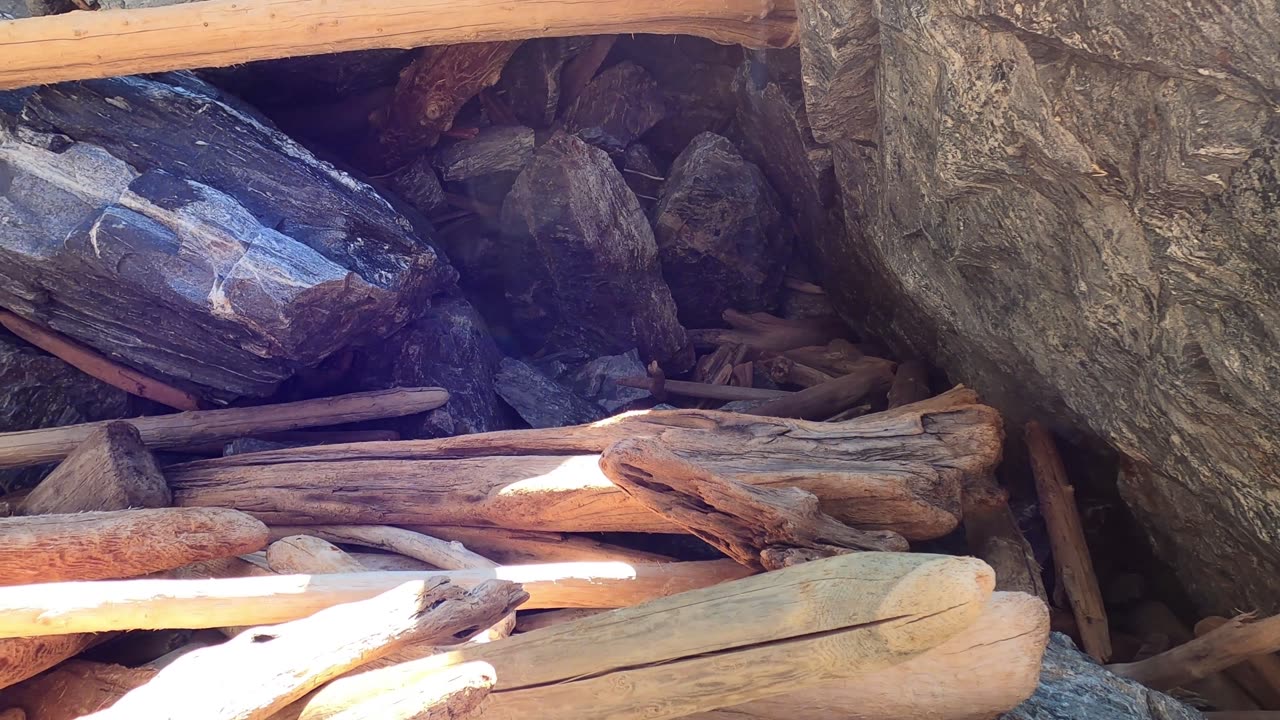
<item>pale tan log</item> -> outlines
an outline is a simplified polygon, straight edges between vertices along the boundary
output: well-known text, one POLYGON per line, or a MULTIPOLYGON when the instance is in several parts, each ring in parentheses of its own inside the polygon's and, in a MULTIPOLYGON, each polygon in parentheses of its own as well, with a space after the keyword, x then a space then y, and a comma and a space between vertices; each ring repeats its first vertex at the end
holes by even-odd
POLYGON ((782 354, 786 357, 824 372, 834 377, 851 372, 863 354, 857 346, 846 340, 837 338, 824 345, 813 345, 786 350, 782 354))
POLYGON ((654 564, 674 561, 671 557, 602 542, 585 536, 565 533, 530 531, 487 527, 441 526, 407 526, 412 530, 444 539, 459 542, 489 558, 504 564, 530 564, 568 562, 619 562, 635 564, 654 564))
POLYGON ((1211 675, 1255 656, 1280 651, 1280 614, 1254 622, 1250 616, 1240 616, 1213 630, 1165 652, 1137 662, 1109 665, 1108 669, 1118 675, 1126 677, 1158 690, 1168 690, 1211 675))
POLYGON ((0 638, 138 629, 178 629, 272 624, 297 619, 334 605, 366 599, 408 581, 444 577, 466 588, 494 578, 521 583, 531 596, 527 609, 570 607, 621 607, 742 577, 751 572, 731 560, 718 560, 633 566, 620 563, 570 563, 456 571, 398 572, 276 576, 202 580, 139 580, 56 583, 0 588, 0 638))
POLYGON ((34 676, 48 669, 94 645, 101 637, 88 634, 69 634, 43 637, 21 637, 0 639, 0 689, 34 676))
POLYGON ((119 510, 136 507, 157 508, 171 506, 172 500, 168 486, 154 458, 144 445, 137 429, 128 422, 114 421, 94 428, 80 445, 72 450, 69 455, 24 498, 17 508, 17 515, 32 515, 103 510, 119 510))
POLYGON ((839 423, 821 423, 700 410, 652 412, 580 427, 466 436, 444 440, 358 444, 264 452, 174 466, 166 470, 179 505, 235 507, 278 525, 361 522, 409 525, 456 524, 550 531, 680 532, 678 528, 629 499, 600 472, 596 455, 563 456, 548 454, 588 447, 595 453, 623 437, 654 437, 678 454, 743 483, 773 487, 799 487, 819 497, 823 512, 858 528, 892 530, 910 539, 928 539, 951 532, 959 522, 961 481, 975 474, 989 474, 1000 457, 1001 421, 994 409, 973 403, 971 392, 959 389, 924 402, 839 423))
POLYGON ((356 573, 368 569, 354 558, 324 539, 308 535, 288 535, 272 542, 266 553, 266 561, 270 570, 275 573, 284 575, 293 574, 356 573))
POLYGON ((991 594, 991 569, 973 559, 920 554, 864 553, 829 558, 570 622, 504 640, 338 679, 305 700, 296 718, 322 720, 355 703, 451 664, 481 660, 494 665, 497 682, 479 717, 536 719, 556 717, 667 718, 749 701, 895 665, 939 645, 973 624, 991 594))
POLYGON ((215 508, 161 508, 0 519, 0 585, 132 577, 174 568, 193 562, 255 551, 266 545, 267 529, 260 521, 238 511, 215 508))
MULTIPOLYGON (((1280 710, 1280 658, 1273 653, 1266 653, 1250 657, 1242 663, 1227 668, 1225 672, 1248 692, 1264 710, 1280 710)), ((1194 632, 1199 637, 1231 623, 1229 619, 1221 617, 1207 617, 1195 625, 1194 632)))
POLYGON ((420 571, 440 569, 420 561, 400 555, 387 553, 373 553, 349 552, 348 555, 369 571, 420 571))
POLYGON ((1027 593, 1048 602, 1041 574, 1042 570, 1030 545, 1024 537, 1008 504, 1008 493, 998 485, 993 475, 985 478, 972 478, 966 483, 963 493, 963 521, 967 543, 971 553, 987 562, 996 572, 997 590, 1027 593))
POLYGON ((721 384, 672 380, 641 376, 617 378, 616 385, 646 390, 658 396, 662 393, 721 401, 764 400, 773 400, 787 397, 796 393, 788 391, 763 388, 743 387, 721 384))
POLYGON ((361 0, 336 6, 321 0, 207 0, 203 2, 152 8, 49 16, 0 23, 0 89, 70 80, 229 65, 259 60, 379 48, 402 48, 589 34, 624 33, 688 34, 757 47, 782 47, 794 42, 795 6, 763 0, 670 0, 662 4, 636 3, 626 0, 595 0, 586 11, 582 6, 537 0, 496 3, 480 0, 361 0))
POLYGON ((473 568, 497 567, 498 563, 471 551, 461 542, 444 540, 422 533, 397 527, 374 525, 323 525, 274 527, 270 529, 272 540, 293 535, 310 535, 325 541, 366 546, 385 550, 415 559, 437 568, 448 570, 457 570, 473 568))
MULTIPOLYGON (((201 443, 228 440, 247 435, 317 426, 334 425, 415 414, 440 407, 448 401, 448 392, 439 388, 397 388, 271 405, 188 412, 123 420, 137 428, 144 444, 151 448, 168 448, 201 443)), ((108 423, 87 423, 78 425, 5 433, 0 433, 0 468, 22 467, 59 460, 69 454, 98 428, 108 423)), ((37 22, 69 17, 65 15, 29 19, 37 22)), ((103 13, 85 13, 90 17, 114 15, 115 11, 103 13)), ((0 39, 0 54, 4 54, 4 43, 0 39)), ((0 37, 6 23, 0 21, 0 37)))
POLYGON ((564 609, 533 612, 517 612, 517 619, 516 632, 522 633, 577 620, 608 611, 603 609, 592 609, 580 608, 578 609, 564 609))
POLYGON ((1048 641, 1049 623, 1048 609, 1042 601, 1022 593, 995 592, 977 620, 959 634, 925 653, 889 668, 792 693, 787 693, 737 706, 689 716, 690 720, 943 720, 991 720, 1021 703, 1034 692, 1039 677, 1042 656, 1048 641))
POLYGON ((0 692, 0 703, 18 707, 25 711, 28 720, 76 720, 108 707, 130 691, 148 682, 159 671, 149 668, 129 668, 118 665, 74 659, 65 663, 47 673, 32 678, 0 692))
POLYGON ((1070 485, 1065 468, 1051 436, 1040 424, 1033 421, 1026 424, 1025 437, 1043 517, 1048 531, 1056 572, 1065 589, 1074 614, 1085 651, 1099 662, 1106 662, 1112 653, 1108 620, 1074 496, 1074 488, 1070 485))
POLYGON ((903 536, 891 531, 866 531, 854 529, 819 511, 817 497, 799 488, 764 488, 743 484, 716 474, 669 451, 659 441, 642 439, 618 441, 602 455, 601 466, 607 476, 638 502, 683 527, 747 567, 772 570, 792 563, 784 557, 799 549, 807 559, 860 550, 905 551, 909 548, 903 536))
POLYGON ((271 627, 254 628, 221 645, 195 651, 179 659, 105 710, 87 716, 93 720, 135 720, 139 718, 183 717, 187 720, 257 720, 267 717, 322 684, 411 641, 440 642, 467 636, 517 607, 528 596, 516 585, 494 579, 467 591, 439 578, 408 582, 366 600, 331 607, 306 618, 271 627))
POLYGON ((879 358, 864 357, 859 359, 854 369, 847 374, 781 398, 770 401, 749 410, 746 414, 812 420, 824 420, 852 407, 864 398, 886 392, 893 381, 893 363, 879 358))
POLYGON ((411 684, 382 693, 337 713, 330 720, 465 720, 476 715, 494 685, 496 672, 488 663, 476 661, 442 669, 411 684))

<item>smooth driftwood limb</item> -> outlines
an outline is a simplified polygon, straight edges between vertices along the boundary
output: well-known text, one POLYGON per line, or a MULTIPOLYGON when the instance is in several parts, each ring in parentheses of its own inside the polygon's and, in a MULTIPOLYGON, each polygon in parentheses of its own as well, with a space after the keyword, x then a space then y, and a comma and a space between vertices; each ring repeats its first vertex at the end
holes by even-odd
POLYGON ((51 354, 94 378, 133 395, 139 396, 178 410, 195 410, 200 408, 199 399, 194 395, 151 378, 137 371, 119 364, 86 347, 6 311, 0 310, 0 323, 16 335, 51 354))
POLYGON ((109 422, 92 430, 83 442, 26 496, 17 508, 18 514, 31 515, 102 510, 119 510, 138 507, 151 508, 168 507, 172 502, 170 491, 154 458, 144 445, 137 429, 127 422, 109 422))
POLYGON ((468 550, 462 542, 444 540, 418 532, 390 526, 368 525, 316 525, 312 526, 292 526, 271 528, 272 539, 298 534, 307 534, 326 541, 374 547, 416 559, 438 568, 446 570, 497 567, 498 563, 468 550))
POLYGON ((923 362, 916 360, 908 360, 899 364, 896 370, 892 384, 888 392, 888 408, 894 408, 899 407, 927 399, 932 395, 929 386, 927 369, 923 362))
POLYGON ((963 522, 967 543, 971 553, 987 562, 996 571, 996 590, 1027 593, 1048 602, 1039 564, 1035 558, 1033 550, 1023 535, 1009 506, 1007 492, 997 484, 993 475, 982 478, 971 478, 963 490, 963 522))
POLYGON ((722 477, 665 449, 660 442, 653 440, 625 440, 614 444, 602 455, 601 466, 608 477, 641 504, 685 528, 739 562, 754 569, 779 569, 799 552, 807 559, 860 550, 906 551, 909 545, 900 534, 889 531, 862 531, 850 527, 821 512, 816 496, 797 488, 759 488, 722 477))
MULTIPOLYGON (((139 432, 143 443, 149 448, 169 448, 198 443, 228 440, 245 435, 327 425, 334 425, 415 414, 440 407, 448 401, 448 392, 439 388, 398 388, 271 405, 190 412, 117 421, 131 423, 139 432)), ((105 422, 0 434, 0 468, 22 467, 59 460, 70 453, 105 422)))
POLYGON ((1074 496, 1074 488, 1070 485, 1062 461, 1051 436, 1040 424, 1033 421, 1026 424, 1025 437, 1043 517, 1047 526, 1057 576, 1063 584, 1074 614, 1085 651, 1100 662, 1106 662, 1111 657, 1111 642, 1106 613, 1074 496))
MULTIPOLYGON (((790 391, 776 390, 764 388, 744 387, 697 382, 670 380, 663 379, 661 383, 662 390, 670 394, 723 401, 756 400, 774 400, 796 394, 790 391)), ((654 379, 646 377, 627 377, 615 380, 616 384, 626 387, 631 387, 655 392, 654 379)))
POLYGON ((0 704, 22 708, 29 720, 76 720, 109 706, 130 691, 144 684, 158 672, 148 668, 130 668, 117 665, 76 659, 67 662, 49 672, 4 690, 0 692, 0 704))
POLYGON ((493 578, 521 583, 530 595, 527 609, 570 607, 619 607, 740 578, 751 573, 730 559, 637 566, 615 563, 573 563, 503 567, 482 570, 301 575, 201 580, 148 579, 31 585, 0 588, 0 638, 137 629, 175 629, 259 625, 291 621, 334 605, 366 599, 405 582, 441 577, 467 588, 493 578))
POLYGON ((290 535, 274 541, 268 548, 266 554, 266 561, 272 572, 283 575, 294 574, 351 573, 364 571, 368 569, 354 558, 324 539, 307 535, 290 535))
POLYGON ((617 0, 598 0, 587 6, 532 0, 498 3, 487 0, 362 0, 335 6, 325 0, 209 0, 202 2, 151 8, 49 16, 0 23, 0 89, 81 79, 230 65, 257 60, 381 48, 404 48, 590 34, 621 33, 689 34, 756 47, 784 47, 795 41, 795 5, 767 0, 675 0, 654 4, 617 0))
POLYGON ((910 659, 956 636, 976 620, 990 595, 992 572, 978 560, 921 554, 863 553, 824 559, 547 628, 485 645, 468 646, 457 651, 337 680, 305 700, 301 720, 329 719, 341 708, 444 666, 481 659, 495 667, 497 682, 478 718, 667 718, 737 704, 885 668, 910 659))
POLYGON ((522 633, 574 621, 583 618, 592 616, 608 610, 596 609, 580 608, 582 609, 564 609, 530 612, 526 611, 518 613, 516 631, 522 633))
POLYGON ((827 720, 991 720, 1029 697, 1036 687, 1049 632, 1048 611, 1043 602, 1020 593, 994 593, 979 618, 958 635, 919 656, 880 671, 855 676, 839 681, 715 711, 690 716, 689 720, 795 720, 800 717, 827 720))
MULTIPOLYGON (((1227 674, 1245 689, 1265 710, 1280 710, 1280 658, 1273 653, 1265 653, 1249 657, 1243 662, 1226 669, 1227 674)), ((1229 619, 1221 617, 1207 617, 1196 624, 1194 631, 1197 637, 1207 634, 1231 623, 1229 619)))
POLYGON ((823 420, 850 408, 869 395, 882 393, 888 390, 893 379, 893 363, 878 358, 864 357, 859 360, 857 368, 852 372, 824 383, 807 388, 791 395, 773 400, 747 411, 747 414, 813 420, 823 420))
POLYGON ((447 540, 460 542, 486 557, 504 564, 531 564, 569 562, 619 562, 635 564, 651 564, 672 562, 673 558, 667 556, 606 543, 581 535, 553 532, 526 531, 487 527, 435 526, 409 526, 408 529, 447 540))
MULTIPOLYGON (((1164 602, 1149 600, 1140 603, 1124 615, 1124 622, 1128 630, 1136 634, 1147 644, 1152 647, 1151 655, 1191 641, 1195 636, 1191 628, 1185 625, 1164 602)), ((1205 700, 1214 707, 1232 710, 1254 710, 1260 707, 1250 695, 1225 673, 1217 673, 1196 681, 1187 683, 1182 689, 1205 700)))
POLYGON ((550 531, 682 532, 679 528, 632 501, 600 472, 596 455, 568 456, 575 452, 600 452, 621 438, 659 438, 670 451, 742 483, 768 487, 799 487, 818 496, 824 512, 856 528, 894 530, 910 540, 936 538, 956 528, 960 517, 960 485, 969 477, 989 474, 999 459, 1003 433, 999 413, 977 403, 971 391, 957 389, 924 402, 839 423, 821 423, 694 410, 639 413, 576 427, 470 435, 439 440, 357 444, 264 452, 174 466, 166 470, 178 504, 238 508, 274 524, 381 523, 400 525, 456 524, 550 531))
POLYGON ((190 720, 258 720, 269 716, 322 684, 411 641, 440 642, 464 638, 517 607, 527 596, 515 584, 490 580, 467 592, 440 578, 406 583, 370 599, 325 609, 312 616, 273 627, 254 628, 225 643, 187 654, 108 708, 87 717, 97 720, 132 720, 136 718, 180 716, 190 720))
POLYGON ((261 522, 241 512, 218 508, 159 508, 10 518, 0 519, 0 585, 134 577, 214 558, 232 556, 261 549, 267 543, 267 529, 261 522))
POLYGON ((373 553, 351 552, 346 554, 355 560, 368 571, 421 571, 439 569, 426 563, 400 555, 387 553, 373 553))
POLYGON ((1109 665, 1108 670, 1158 690, 1167 690, 1203 678, 1255 656, 1280 651, 1280 614, 1255 622, 1248 616, 1237 617, 1216 629, 1158 655, 1137 662, 1109 665))
POLYGON ((453 666, 419 679, 411 684, 379 694, 334 715, 330 720, 465 720, 476 715, 495 682, 495 671, 487 662, 475 661, 453 666))
POLYGON ((863 355, 862 351, 854 344, 842 338, 837 338, 824 345, 805 346, 783 351, 783 356, 836 377, 846 374, 856 368, 856 364, 863 355))
POLYGON ((787 319, 760 312, 747 314, 727 309, 722 315, 732 329, 706 329, 689 331, 689 337, 698 347, 706 349, 723 344, 743 344, 757 351, 781 352, 807 346, 823 345, 836 338, 842 338, 849 330, 837 320, 824 318, 818 319, 787 319))

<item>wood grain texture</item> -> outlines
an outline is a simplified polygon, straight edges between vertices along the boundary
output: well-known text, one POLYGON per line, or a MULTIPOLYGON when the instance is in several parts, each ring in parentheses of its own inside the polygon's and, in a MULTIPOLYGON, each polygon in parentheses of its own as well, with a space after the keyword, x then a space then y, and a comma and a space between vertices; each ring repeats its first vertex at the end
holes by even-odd
POLYGON ((456 571, 400 572, 278 576, 199 580, 148 579, 31 585, 0 588, 0 638, 136 629, 170 629, 262 625, 299 619, 334 605, 366 599, 405 582, 441 577, 467 588, 495 578, 521 583, 532 598, 525 606, 530 609, 569 607, 621 607, 742 577, 751 572, 730 560, 630 566, 622 563, 570 563, 456 571))
POLYGON ((41 637, 20 637, 0 639, 0 688, 4 688, 34 676, 85 650, 102 638, 89 634, 67 634, 41 637))
MULTIPOLYGON (((494 685, 496 672, 488 663, 476 661, 445 668, 413 683, 381 693, 336 713, 330 720, 465 720, 476 715, 494 685)), ((278 715, 272 720, 285 720, 278 715)))
POLYGON ((467 646, 451 653, 342 678, 310 697, 299 717, 305 720, 328 718, 344 706, 448 665, 481 659, 495 667, 497 682, 478 718, 534 718, 560 717, 665 718, 743 702, 889 666, 915 656, 953 637, 977 619, 991 592, 992 574, 980 561, 922 554, 867 553, 829 558, 566 623, 486 645, 467 646))
MULTIPOLYGON (((448 392, 439 388, 397 388, 272 405, 189 412, 116 421, 129 423, 137 429, 144 444, 150 448, 166 448, 232 439, 244 435, 354 422, 415 414, 440 407, 448 401, 448 392)), ((0 468, 22 467, 60 460, 106 423, 87 423, 76 425, 0 434, 0 468)))
POLYGON ((1157 690, 1167 690, 1211 675, 1255 656, 1280 651, 1280 614, 1256 621, 1250 616, 1236 617, 1213 630, 1160 654, 1135 662, 1108 665, 1108 669, 1116 674, 1136 681, 1157 690))
POLYGON ((307 535, 288 535, 272 542, 266 552, 265 559, 270 570, 277 574, 311 574, 364 572, 367 568, 357 560, 329 542, 318 537, 307 535))
POLYGON ((0 89, 71 80, 229 65, 257 60, 380 48, 402 48, 607 33, 689 34, 756 47, 783 47, 795 42, 795 6, 768 0, 673 0, 657 5, 618 0, 597 0, 588 7, 544 0, 501 2, 494 0, 361 0, 336 6, 323 0, 210 0, 195 4, 31 18, 0 23, 0 54, 6 61, 0 72, 0 89))
POLYGON ((856 366, 851 372, 826 382, 806 388, 791 395, 770 401, 749 410, 746 414, 814 420, 824 420, 856 405, 865 398, 886 392, 892 383, 894 363, 879 358, 863 357, 858 360, 856 366))
POLYGON ((96 428, 47 476, 17 506, 17 514, 32 515, 137 508, 167 508, 172 502, 170 491, 154 458, 144 445, 137 429, 129 422, 107 422, 96 428))
POLYGON ((265 718, 329 680, 412 641, 433 642, 463 639, 517 607, 527 596, 516 585, 491 579, 467 592, 441 578, 408 582, 369 599, 328 608, 310 617, 270 627, 253 628, 223 644, 190 652, 172 663, 144 685, 129 692, 109 708, 87 716, 93 720, 131 720, 144 717, 181 717, 193 720, 257 720, 265 718))
POLYGON ((267 529, 261 522, 241 512, 217 508, 162 508, 9 518, 0 519, 0 585, 134 577, 214 558, 232 556, 261 549, 267 542, 267 529))
POLYGON ((673 561, 672 557, 603 542, 587 536, 564 533, 515 530, 503 528, 451 526, 407 526, 412 530, 444 539, 460 542, 486 557, 504 564, 531 564, 569 562, 620 562, 634 564, 653 564, 673 561))
MULTIPOLYGON (((1264 710, 1280 711, 1280 658, 1274 653, 1265 653, 1249 657, 1243 662, 1226 668, 1225 672, 1252 696, 1264 710)), ((1227 618, 1214 616, 1202 619, 1194 628, 1195 635, 1199 637, 1231 623, 1227 618)))
POLYGON ((418 560, 434 567, 446 570, 457 570, 473 568, 497 567, 498 563, 469 550, 460 542, 443 540, 423 533, 396 527, 375 525, 334 525, 291 526, 272 528, 270 532, 273 539, 304 533, 326 541, 377 548, 418 560))
POLYGON ((157 670, 146 668, 130 668, 118 665, 75 659, 64 663, 51 671, 0 692, 0 703, 22 708, 29 720, 77 720, 111 705, 130 691, 144 684, 156 675, 157 670))

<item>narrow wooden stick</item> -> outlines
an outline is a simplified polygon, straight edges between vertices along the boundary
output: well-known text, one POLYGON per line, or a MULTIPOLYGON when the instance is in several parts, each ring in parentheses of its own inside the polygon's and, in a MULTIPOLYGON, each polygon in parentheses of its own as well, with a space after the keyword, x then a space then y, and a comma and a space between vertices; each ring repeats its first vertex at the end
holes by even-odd
POLYGON ((9 312, 0 310, 0 323, 16 335, 96 379, 133 395, 145 398, 178 410, 196 410, 200 408, 200 401, 195 395, 163 383, 131 368, 119 364, 86 347, 39 326, 9 312))
MULTIPOLYGON (((790 391, 776 390, 764 388, 745 387, 673 380, 664 380, 663 387, 667 393, 684 396, 726 401, 751 400, 772 400, 796 394, 790 391)), ((653 391, 653 379, 646 377, 626 377, 615 380, 617 385, 653 391)))
POLYGON ((1165 652, 1137 662, 1109 665, 1108 669, 1114 673, 1134 680, 1157 690, 1168 690, 1205 677, 1255 656, 1280 651, 1280 614, 1254 622, 1247 616, 1237 617, 1216 629, 1165 652))
POLYGON ((366 525, 317 525, 313 526, 294 526, 270 529, 272 539, 301 534, 310 535, 326 541, 374 547, 416 559, 438 568, 446 570, 455 570, 498 567, 498 563, 469 550, 460 542, 443 540, 418 532, 390 526, 366 525))
MULTIPOLYGON (((1226 669, 1226 673, 1246 690, 1259 704, 1264 710, 1280 710, 1280 658, 1273 653, 1253 655, 1240 663, 1226 669)), ((1194 631, 1197 638, 1231 623, 1226 617, 1207 617, 1196 624, 1194 631)))
MULTIPOLYGON (((291 430, 306 427, 333 425, 414 414, 440 407, 448 401, 448 392, 439 388, 398 388, 272 405, 189 412, 116 421, 130 423, 138 430, 144 445, 153 448, 168 448, 191 444, 226 440, 257 433, 291 430)), ((34 465, 59 460, 70 453, 104 423, 87 423, 77 425, 0 434, 0 469, 34 465)))
POLYGON ((518 606, 527 596, 515 584, 490 580, 467 592, 440 578, 430 580, 407 582, 369 599, 324 609, 310 617, 267 628, 254 628, 223 644, 195 651, 176 660, 144 685, 132 690, 109 708, 90 715, 86 720, 128 720, 180 716, 189 720, 261 720, 329 680, 412 641, 441 642, 468 635, 518 606))
POLYGON ((194 562, 256 551, 267 544, 267 528, 259 521, 239 511, 216 508, 161 508, 0 519, 0 585, 133 577, 174 568, 194 562))
POLYGON ((589 9, 542 0, 521 0, 503 4, 474 0, 358 0, 336 7, 324 0, 278 0, 271 2, 236 0, 208 0, 200 4, 49 16, 0 23, 0 55, 6 59, 0 70, 0 89, 81 79, 230 65, 265 59, 382 48, 400 48, 605 33, 662 33, 699 35, 718 41, 760 47, 782 47, 795 40, 794 8, 764 0, 671 0, 658 4, 639 4, 626 0, 595 0, 589 9))
POLYGON ((622 563, 571 563, 457 571, 397 572, 280 576, 201 580, 135 580, 45 584, 0 588, 0 638, 116 630, 198 628, 272 624, 297 619, 334 605, 366 599, 408 581, 442 577, 466 588, 494 578, 521 583, 531 597, 526 608, 593 607, 621 607, 750 575, 750 571, 729 560, 630 566, 622 563))
POLYGON ((528 632, 592 616, 608 610, 602 609, 561 609, 536 612, 518 612, 516 631, 520 633, 528 632))
POLYGON ((528 531, 491 527, 434 526, 406 526, 412 530, 447 540, 460 542, 486 557, 504 564, 536 564, 566 562, 621 562, 633 564, 656 564, 674 561, 671 557, 602 542, 586 536, 567 533, 528 531))
POLYGON ((1042 511, 1048 531, 1057 575, 1064 586, 1075 616, 1085 651, 1099 662, 1107 662, 1112 652, 1108 620, 1074 497, 1074 489, 1069 483, 1063 463, 1051 436, 1039 423, 1033 421, 1026 424, 1025 437, 1042 511))
POLYGON ((745 414, 815 420, 823 420, 851 407, 870 394, 884 392, 889 388, 893 378, 892 363, 883 359, 867 357, 860 359, 856 370, 838 378, 771 401, 747 411, 745 414))

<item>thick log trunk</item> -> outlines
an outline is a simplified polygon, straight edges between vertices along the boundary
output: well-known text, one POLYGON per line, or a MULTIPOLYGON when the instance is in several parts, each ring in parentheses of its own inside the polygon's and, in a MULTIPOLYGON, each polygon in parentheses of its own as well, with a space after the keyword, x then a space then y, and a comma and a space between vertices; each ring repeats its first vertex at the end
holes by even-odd
POLYGON ((733 329, 715 329, 691 330, 689 336, 700 349, 708 349, 719 345, 732 344, 746 345, 756 352, 782 352, 808 346, 823 345, 834 339, 844 337, 849 330, 838 321, 830 319, 785 319, 761 312, 747 314, 727 309, 723 314, 724 319, 733 329))
POLYGON ((321 720, 364 698, 402 685, 445 664, 482 660, 495 667, 497 682, 479 718, 542 718, 561 717, 666 718, 736 704, 898 664, 949 640, 977 619, 989 596, 993 578, 989 568, 976 560, 919 554, 867 553, 825 559, 539 630, 494 643, 470 646, 449 654, 364 673, 336 681, 305 700, 296 716, 304 720, 321 720))
POLYGON ((864 357, 858 361, 856 369, 840 377, 805 389, 789 396, 770 401, 750 410, 747 414, 815 420, 826 420, 854 406, 866 396, 887 392, 893 380, 893 363, 878 358, 864 357))
POLYGON ((280 575, 299 574, 350 573, 364 572, 367 568, 357 560, 329 542, 317 537, 306 535, 289 535, 274 541, 267 549, 265 559, 270 571, 280 575))
POLYGON ((1165 652, 1137 662, 1109 665, 1108 670, 1158 690, 1167 690, 1204 678, 1255 656, 1280 651, 1280 614, 1255 622, 1248 617, 1238 617, 1215 629, 1165 652))
POLYGON ((172 501, 169 489, 155 460, 145 446, 137 429, 128 422, 108 422, 94 429, 17 507, 18 514, 29 515, 115 510, 140 507, 145 508, 168 507, 172 501))
POLYGON ((971 553, 987 562, 996 572, 997 590, 1026 593, 1048 602, 1039 564, 1035 558, 1033 550, 1019 529, 1015 518, 1008 504, 1007 492, 997 484, 993 476, 982 478, 971 478, 963 490, 963 521, 967 542, 971 553))
POLYGON ((465 720, 478 714, 482 702, 489 694, 495 681, 493 666, 483 662, 469 662, 441 670, 407 685, 375 696, 335 714, 330 720, 465 720))
POLYGON ((134 577, 179 567, 190 563, 257 551, 267 544, 267 528, 259 521, 240 512, 217 508, 161 508, 0 519, 0 585, 134 577))
POLYGON ((142 580, 57 583, 0 588, 0 638, 138 629, 212 628, 270 624, 298 619, 334 605, 366 599, 409 581, 445 578, 466 588, 494 578, 521 583, 530 594, 529 609, 569 607, 625 607, 664 596, 743 577, 751 572, 728 560, 638 566, 602 563, 508 566, 482 570, 301 575, 202 580, 142 580))
POLYGON ((171 467, 167 474, 178 504, 238 508, 274 524, 314 524, 325 523, 460 524, 534 530, 676 532, 681 530, 632 501, 600 472, 595 455, 569 457, 549 453, 600 452, 620 438, 655 437, 674 453, 738 482, 767 487, 798 487, 820 498, 822 511, 857 528, 895 531, 910 539, 929 539, 954 530, 960 515, 960 485, 965 478, 988 474, 998 461, 1003 434, 997 412, 975 403, 972 394, 959 389, 925 402, 840 423, 821 423, 708 411, 651 412, 569 428, 484 434, 430 441, 360 444, 266 452, 171 467))
MULTIPOLYGON (((448 392, 438 388, 402 388, 390 390, 366 392, 273 405, 190 412, 117 421, 130 424, 138 430, 145 446, 152 448, 169 448, 199 443, 230 440, 240 436, 326 425, 334 425, 415 414, 440 407, 448 401, 448 392)), ((21 467, 59 460, 71 453, 95 431, 107 423, 88 423, 78 425, 0 434, 0 468, 21 467)))

